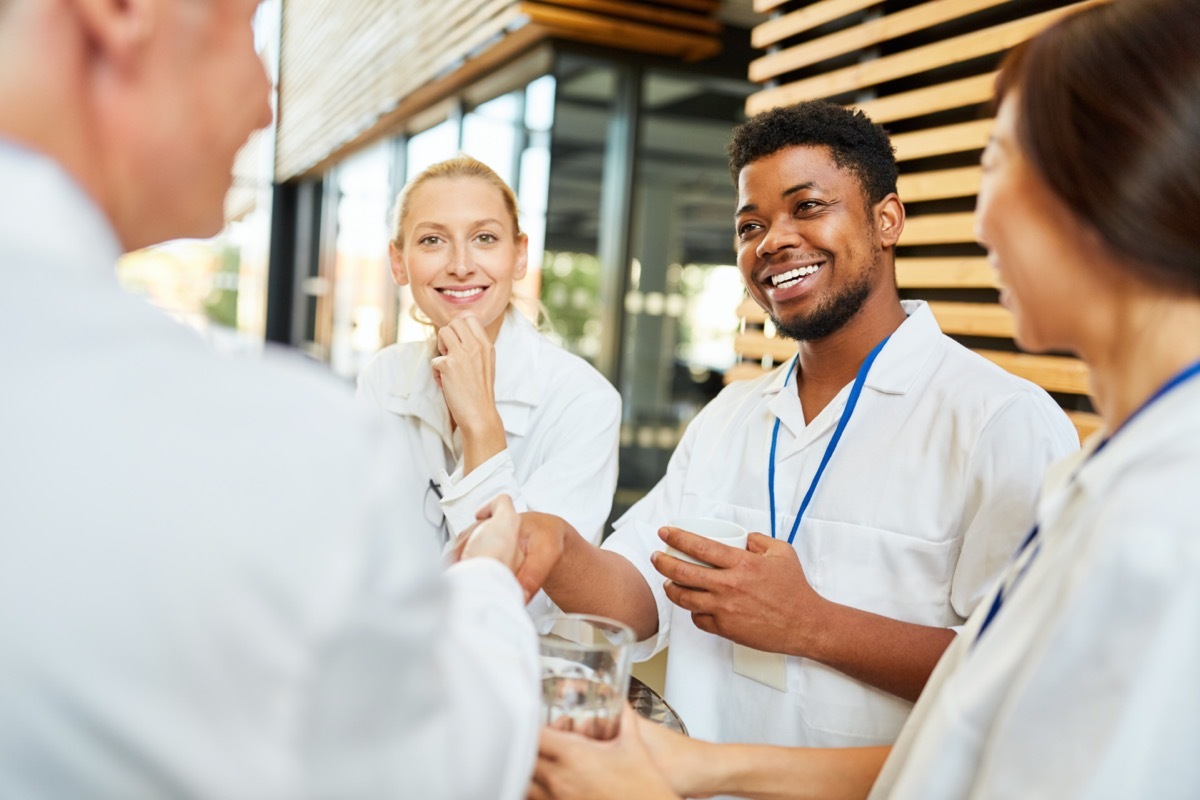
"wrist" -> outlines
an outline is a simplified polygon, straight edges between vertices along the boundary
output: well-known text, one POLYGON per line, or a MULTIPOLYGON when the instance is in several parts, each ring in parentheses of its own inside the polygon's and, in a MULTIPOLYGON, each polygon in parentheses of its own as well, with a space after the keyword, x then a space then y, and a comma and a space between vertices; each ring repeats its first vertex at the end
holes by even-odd
POLYGON ((809 609, 805 619, 788 626, 789 636, 787 654, 796 657, 806 658, 824 663, 836 649, 836 638, 838 631, 838 617, 843 607, 814 594, 815 600, 809 609))

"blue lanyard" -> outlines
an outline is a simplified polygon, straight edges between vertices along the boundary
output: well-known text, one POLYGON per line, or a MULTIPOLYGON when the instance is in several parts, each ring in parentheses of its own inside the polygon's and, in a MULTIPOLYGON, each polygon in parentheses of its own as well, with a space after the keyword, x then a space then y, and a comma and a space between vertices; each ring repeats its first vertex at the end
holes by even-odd
MULTIPOLYGON (((845 428, 854 411, 870 368, 879 353, 890 338, 890 335, 879 342, 868 355, 858 371, 845 407, 812 481, 803 499, 788 538, 789 545, 793 543, 801 521, 827 465, 836 449, 845 428)), ((771 536, 776 539, 775 473, 776 453, 780 422, 777 416, 773 428, 768 471, 768 488, 770 508, 771 536)), ((784 381, 785 389, 798 361, 798 354, 793 360, 784 381)))
MULTIPOLYGON (((1120 428, 1101 441, 1073 474, 1072 481, 1084 466, 1107 446, 1120 430, 1124 430, 1135 418, 1173 389, 1200 374, 1200 360, 1182 370, 1161 386, 1127 418, 1120 428)), ((1006 595, 1010 595, 1040 550, 1040 542, 1036 542, 1039 534, 1039 526, 1035 524, 1031 531, 1015 554, 1014 560, 1033 544, 1034 548, 1029 558, 1007 587, 1001 586, 989 609, 975 641, 977 643, 994 619, 1004 602, 1006 595)))

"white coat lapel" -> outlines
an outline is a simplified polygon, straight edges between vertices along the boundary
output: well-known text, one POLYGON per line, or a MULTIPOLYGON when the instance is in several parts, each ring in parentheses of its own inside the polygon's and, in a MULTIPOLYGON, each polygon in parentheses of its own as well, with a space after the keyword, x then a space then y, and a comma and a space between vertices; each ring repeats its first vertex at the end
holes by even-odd
POLYGON ((541 334, 515 309, 509 308, 496 342, 496 374, 495 395, 497 406, 506 434, 513 436, 526 436, 530 427, 535 409, 539 404, 540 366, 541 334))

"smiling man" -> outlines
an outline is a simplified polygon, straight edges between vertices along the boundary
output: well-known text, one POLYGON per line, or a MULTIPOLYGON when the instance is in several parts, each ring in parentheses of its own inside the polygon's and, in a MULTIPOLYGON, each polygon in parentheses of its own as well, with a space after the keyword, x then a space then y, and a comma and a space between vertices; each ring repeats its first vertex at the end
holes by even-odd
POLYGON ((712 740, 819 746, 883 744, 893 740, 938 658, 1028 531, 1044 466, 1079 446, 1072 425, 1044 391, 1001 370, 942 334, 924 302, 900 301, 894 277, 894 250, 904 226, 904 208, 896 193, 896 164, 887 134, 863 115, 826 102, 812 102, 759 114, 736 131, 729 151, 738 191, 735 222, 738 262, 749 294, 769 313, 780 333, 798 341, 797 356, 763 377, 730 385, 690 424, 661 482, 620 520, 601 550, 590 546, 556 518, 526 514, 522 523, 533 544, 521 576, 528 587, 540 582, 564 610, 599 612, 627 621, 638 632, 642 659, 670 644, 665 694, 696 736, 712 740), (752 530, 747 550, 736 550, 663 526, 680 515, 724 517, 752 530), (698 567, 660 552, 664 541, 714 566, 698 567))

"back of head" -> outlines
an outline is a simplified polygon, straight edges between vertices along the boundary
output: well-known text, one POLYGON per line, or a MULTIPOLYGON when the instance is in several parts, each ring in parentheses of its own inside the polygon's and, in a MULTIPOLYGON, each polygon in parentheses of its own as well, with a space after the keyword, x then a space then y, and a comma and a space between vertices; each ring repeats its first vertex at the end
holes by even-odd
POLYGON ((1014 92, 1018 114, 1019 145, 1049 187, 1081 219, 1093 227, 1149 285, 1200 296, 1200 94, 1200 2, 1196 0, 1121 0, 1087 8, 1065 19, 1008 55, 997 84, 997 101, 1014 92))
POLYGON ((736 185, 740 171, 748 164, 790 147, 827 147, 836 164, 856 176, 863 188, 867 201, 872 204, 895 192, 898 171, 893 148, 885 130, 871 121, 863 112, 846 108, 824 100, 815 100, 772 109, 761 113, 735 128, 728 150, 731 175, 736 185))
POLYGON ((428 167, 408 182, 398 195, 391 222, 391 241, 398 247, 403 247, 403 228, 411 209, 411 197, 417 188, 432 180, 441 179, 480 179, 491 185, 499 191, 506 209, 510 215, 514 235, 520 235, 517 199, 514 192, 492 168, 471 156, 460 155, 428 167))

